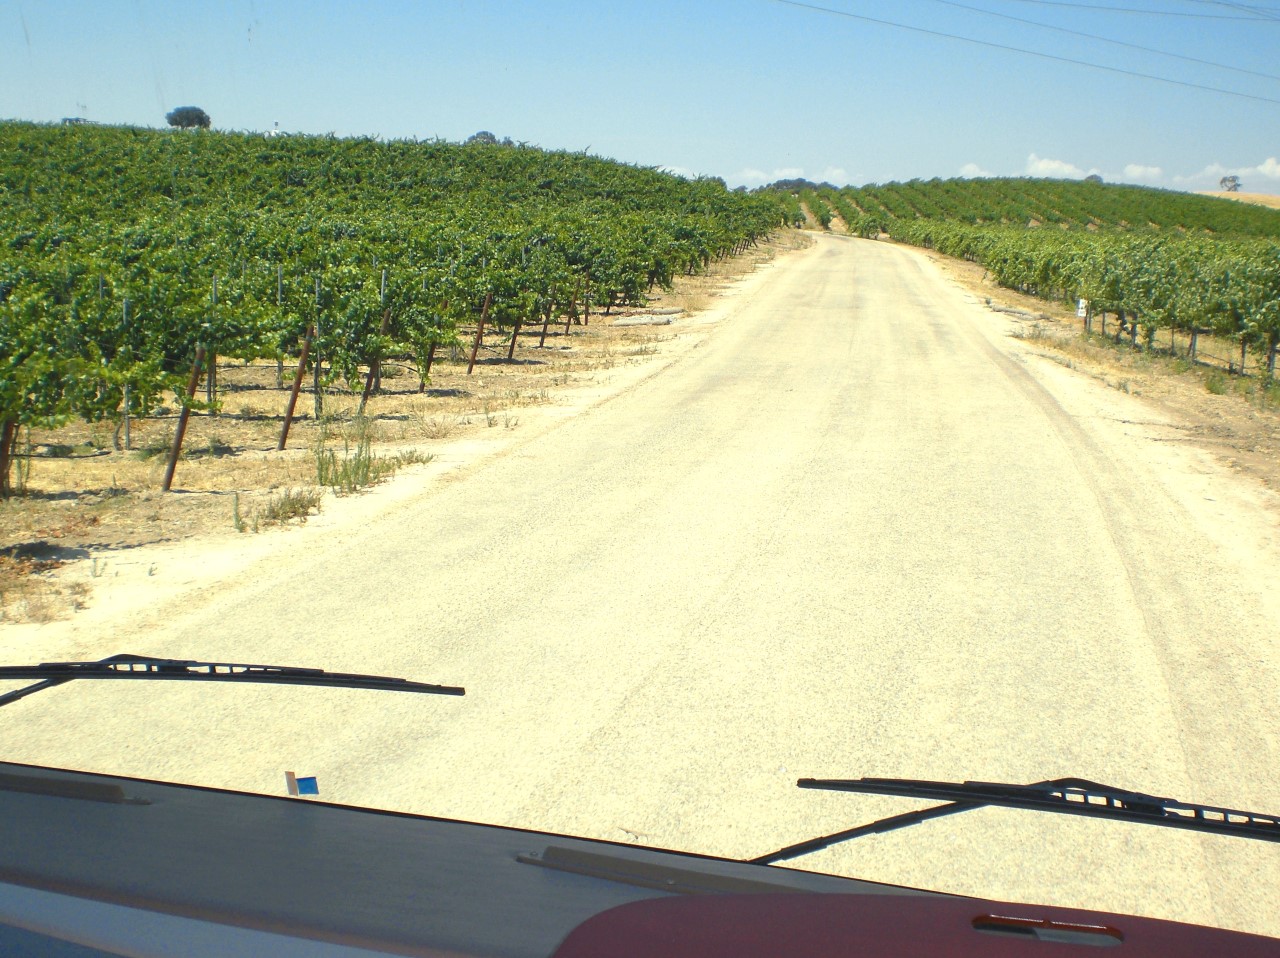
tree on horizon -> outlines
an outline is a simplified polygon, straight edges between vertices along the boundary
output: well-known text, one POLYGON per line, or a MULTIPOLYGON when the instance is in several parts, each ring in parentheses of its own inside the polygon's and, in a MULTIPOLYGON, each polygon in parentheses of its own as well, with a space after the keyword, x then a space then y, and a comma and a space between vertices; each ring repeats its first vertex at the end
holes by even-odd
POLYGON ((211 124, 211 118, 203 109, 193 106, 181 106, 166 114, 166 120, 170 126, 183 129, 194 128, 208 129, 211 124))

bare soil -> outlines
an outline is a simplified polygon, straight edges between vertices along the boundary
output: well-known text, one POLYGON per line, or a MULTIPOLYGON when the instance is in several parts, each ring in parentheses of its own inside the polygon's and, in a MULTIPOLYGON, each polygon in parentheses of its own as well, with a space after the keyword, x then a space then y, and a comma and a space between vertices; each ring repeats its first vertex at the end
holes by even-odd
POLYGON ((309 378, 299 402, 285 452, 276 451, 288 398, 273 363, 218 365, 219 414, 192 414, 172 492, 161 491, 167 453, 178 419, 176 402, 132 422, 127 451, 117 424, 76 421, 54 430, 32 429, 22 462, 25 493, 0 503, 0 621, 53 621, 83 607, 88 590, 83 580, 65 581, 56 572, 64 564, 121 548, 262 531, 270 526, 306 521, 309 501, 328 509, 341 507, 332 495, 322 496, 317 482, 317 448, 329 449, 340 459, 350 454, 362 428, 368 432, 372 451, 392 472, 397 462, 425 461, 440 444, 518 430, 532 407, 559 406, 618 371, 653 358, 678 335, 680 318, 706 308, 724 287, 780 253, 811 242, 804 235, 788 231, 733 260, 716 264, 704 275, 679 277, 671 291, 656 291, 645 308, 593 314, 587 325, 553 325, 540 347, 541 326, 522 328, 513 359, 506 359, 511 335, 487 334, 472 375, 466 371, 474 329, 460 329, 461 347, 437 355, 426 389, 420 392, 417 371, 394 361, 384 365, 382 391, 370 398, 363 423, 357 417, 360 394, 336 387, 323 395, 323 418, 316 419, 309 378))

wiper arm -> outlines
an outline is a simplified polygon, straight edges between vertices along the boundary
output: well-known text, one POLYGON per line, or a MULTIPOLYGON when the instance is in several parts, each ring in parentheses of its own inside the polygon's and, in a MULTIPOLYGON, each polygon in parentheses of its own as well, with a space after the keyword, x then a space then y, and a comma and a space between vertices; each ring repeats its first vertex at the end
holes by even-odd
POLYGON ((35 684, 0 695, 0 707, 39 691, 75 680, 163 680, 262 683, 398 691, 460 696, 466 694, 464 688, 414 682, 407 679, 359 674, 326 672, 320 669, 279 666, 207 662, 118 654, 96 662, 46 663, 34 666, 0 666, 0 680, 37 680, 35 684))
POLYGON ((796 784, 802 788, 892 795, 945 800, 947 804, 897 815, 787 847, 751 860, 755 863, 768 864, 801 856, 864 835, 889 831, 934 818, 988 806, 999 806, 1143 823, 1280 842, 1280 817, 1212 806, 1192 804, 1121 789, 1071 777, 1028 785, 977 782, 949 783, 904 779, 865 778, 854 780, 801 779, 796 784))

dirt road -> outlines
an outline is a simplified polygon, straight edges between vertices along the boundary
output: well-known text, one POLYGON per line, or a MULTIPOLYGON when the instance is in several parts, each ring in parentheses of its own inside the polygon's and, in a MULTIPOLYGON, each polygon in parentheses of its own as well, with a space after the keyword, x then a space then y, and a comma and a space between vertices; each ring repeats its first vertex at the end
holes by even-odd
MULTIPOLYGON (((233 575, 209 575, 190 608, 158 605, 0 637, 7 660, 94 657, 120 651, 357 670, 467 686, 464 700, 298 689, 95 685, 54 689, 4 710, 0 743, 5 758, 282 793, 284 769, 318 776, 322 798, 743 856, 917 806, 911 801, 797 791, 795 778, 879 776, 1025 782, 1069 775, 1211 804, 1280 812, 1280 609, 1275 588, 1280 539, 1277 501, 1179 441, 1178 429, 1133 399, 1031 353, 1002 318, 947 282, 923 255, 887 245, 829 236, 746 282, 661 372, 463 469, 399 480, 394 494, 362 504, 363 518, 256 541, 233 575)), ((812 856, 800 866, 967 893, 1145 913, 1280 934, 1270 891, 1280 880, 1276 845, 990 809, 942 820, 812 856)))

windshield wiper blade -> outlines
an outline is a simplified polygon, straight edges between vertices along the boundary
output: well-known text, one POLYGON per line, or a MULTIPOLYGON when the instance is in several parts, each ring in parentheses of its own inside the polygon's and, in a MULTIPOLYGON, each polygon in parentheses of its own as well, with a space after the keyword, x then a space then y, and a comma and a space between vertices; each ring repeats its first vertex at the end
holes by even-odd
POLYGON ((885 832, 935 818, 989 806, 1017 808, 1149 824, 1280 842, 1280 816, 1187 803, 1073 778, 1067 778, 1026 785, 978 782, 950 783, 905 779, 864 778, 855 780, 800 779, 797 784, 800 788, 879 794, 943 800, 946 804, 897 815, 801 843, 750 860, 754 863, 767 864, 802 856, 863 835, 885 832))
POLYGON ((33 666, 0 666, 0 680, 37 680, 35 684, 0 695, 0 707, 39 691, 75 680, 172 680, 279 684, 396 691, 460 696, 466 694, 463 688, 415 682, 399 678, 350 673, 335 673, 313 668, 209 662, 120 654, 95 662, 45 663, 33 666))

